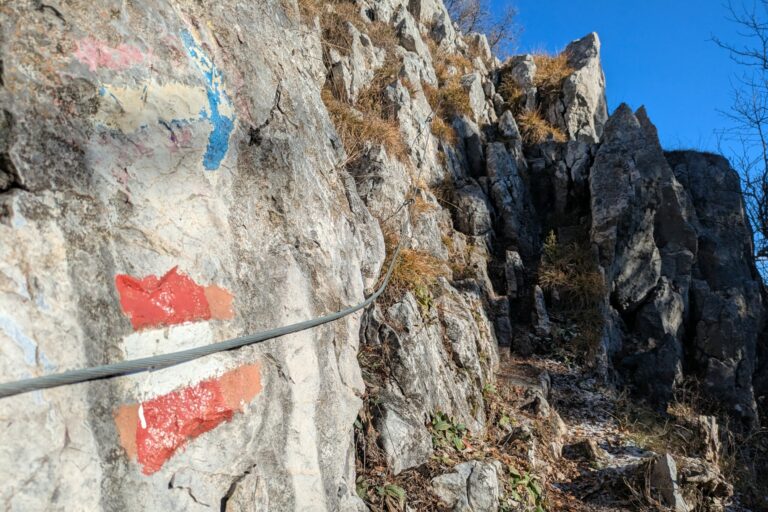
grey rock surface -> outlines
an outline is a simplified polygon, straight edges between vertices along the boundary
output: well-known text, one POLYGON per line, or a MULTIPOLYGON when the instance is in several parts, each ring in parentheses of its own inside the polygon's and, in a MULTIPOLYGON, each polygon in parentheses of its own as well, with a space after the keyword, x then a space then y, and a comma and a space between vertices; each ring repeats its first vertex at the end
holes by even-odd
POLYGON ((396 391, 392 391, 382 396, 382 410, 381 415, 377 422, 377 430, 380 434, 381 442, 387 457, 387 463, 395 476, 404 470, 426 463, 429 459, 433 452, 432 439, 429 430, 425 427, 426 419, 416 405, 409 403, 396 391))
POLYGON ((474 236, 483 235, 488 233, 493 229, 492 218, 492 209, 485 194, 476 183, 470 182, 463 187, 457 190, 455 194, 455 212, 454 217, 457 229, 463 233, 474 236))
POLYGON ((661 402, 669 400, 676 384, 683 378, 682 360, 695 361, 689 371, 701 378, 709 394, 750 425, 755 424, 757 411, 753 383, 756 373, 756 351, 765 316, 758 278, 751 254, 751 232, 745 217, 737 175, 722 157, 692 152, 663 153, 655 129, 642 108, 636 114, 623 105, 609 119, 589 175, 592 221, 591 237, 609 285, 610 305, 621 315, 632 320, 633 327, 611 351, 618 351, 619 368, 646 394, 661 402), (685 344, 686 335, 694 341, 685 344))
POLYGON ((521 139, 521 137, 518 126, 510 110, 506 110, 500 117, 498 123, 499 132, 502 137, 515 141, 521 139))
POLYGON ((435 477, 431 482, 435 493, 453 512, 493 512, 498 510, 501 487, 498 479, 501 472, 501 464, 493 460, 489 461, 472 461, 459 464, 454 467, 454 472, 435 477))
POLYGON ((667 453, 656 457, 652 462, 651 467, 650 482, 651 486, 657 490, 663 498, 664 503, 676 512, 688 512, 689 508, 680 491, 677 473, 677 467, 675 462, 671 455, 667 453))
POLYGON ((563 101, 565 108, 563 119, 565 127, 571 139, 591 143, 600 141, 605 124, 608 118, 605 79, 600 60, 600 41, 597 33, 592 33, 569 44, 565 50, 570 66, 575 69, 574 73, 567 78, 563 85, 563 101))
POLYGON ((543 337, 551 335, 551 324, 547 310, 544 294, 540 286, 536 285, 534 289, 534 305, 533 314, 534 326, 536 334, 543 337))
POLYGON ((521 255, 524 262, 536 252, 539 242, 539 228, 536 222, 536 216, 528 188, 523 180, 515 161, 502 143, 495 142, 487 145, 487 173, 489 180, 489 196, 498 215, 500 222, 496 232, 506 240, 507 246, 516 248, 521 255))
POLYGON ((756 407, 752 382, 757 363, 756 354, 765 318, 765 313, 759 280, 752 256, 751 229, 745 216, 738 176, 724 158, 714 155, 689 152, 675 152, 666 154, 672 169, 688 195, 695 211, 697 222, 698 249, 696 262, 692 272, 690 321, 694 329, 694 357, 697 362, 706 388, 723 403, 729 403, 747 423, 755 423, 756 407))

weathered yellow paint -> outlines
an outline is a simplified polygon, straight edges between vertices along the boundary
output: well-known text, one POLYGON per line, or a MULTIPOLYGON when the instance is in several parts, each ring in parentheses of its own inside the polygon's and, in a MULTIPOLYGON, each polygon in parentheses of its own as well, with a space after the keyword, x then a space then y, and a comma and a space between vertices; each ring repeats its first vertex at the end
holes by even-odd
POLYGON ((208 100, 205 86, 192 86, 174 82, 163 84, 151 82, 137 87, 123 87, 112 85, 103 85, 99 108, 93 118, 95 122, 126 133, 134 132, 144 126, 155 125, 159 122, 170 122, 174 120, 183 120, 194 121, 201 118, 201 113, 206 112, 208 108, 208 100))

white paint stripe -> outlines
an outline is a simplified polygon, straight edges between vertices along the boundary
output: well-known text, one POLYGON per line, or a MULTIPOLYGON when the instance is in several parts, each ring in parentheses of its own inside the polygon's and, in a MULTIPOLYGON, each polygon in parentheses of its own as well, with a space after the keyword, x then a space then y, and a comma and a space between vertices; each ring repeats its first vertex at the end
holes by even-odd
MULTIPOLYGON (((144 401, 170 393, 186 386, 195 384, 222 374, 231 366, 232 359, 230 354, 218 354, 176 366, 130 377, 124 381, 127 394, 144 401)), ((136 332, 124 337, 122 347, 125 359, 133 359, 167 353, 212 343, 215 341, 211 324, 207 322, 196 322, 156 329, 150 329, 136 332)))
POLYGON ((147 427, 146 418, 145 420, 143 409, 143 404, 139 404, 138 414, 139 418, 142 429, 146 429, 147 427))
POLYGON ((213 332, 210 322, 194 322, 155 329, 147 329, 133 333, 123 338, 123 351, 126 359, 133 359, 157 355, 195 347, 213 342, 213 332))

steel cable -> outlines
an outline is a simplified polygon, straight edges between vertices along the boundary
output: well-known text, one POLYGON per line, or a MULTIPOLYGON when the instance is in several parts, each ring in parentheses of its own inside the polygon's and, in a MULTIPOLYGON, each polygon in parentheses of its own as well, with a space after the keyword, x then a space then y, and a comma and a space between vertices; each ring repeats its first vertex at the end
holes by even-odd
MULTIPOLYGON (((312 328, 343 318, 372 304, 385 290, 392 275, 403 241, 402 235, 394 251, 383 281, 377 290, 360 303, 333 313, 301 322, 211 344, 175 352, 64 372, 10 382, 0 384, 0 399, 32 391, 126 375, 165 368, 221 352, 232 350, 312 328)), ((410 220, 407 209, 403 230, 410 220)), ((403 207, 413 200, 409 199, 404 202, 403 207)))

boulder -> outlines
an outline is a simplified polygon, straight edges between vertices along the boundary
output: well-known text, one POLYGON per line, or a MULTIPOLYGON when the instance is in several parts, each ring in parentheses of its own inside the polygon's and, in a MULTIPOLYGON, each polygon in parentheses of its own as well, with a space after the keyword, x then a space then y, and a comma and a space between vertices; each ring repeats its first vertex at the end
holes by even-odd
POLYGON ((604 461, 609 458, 609 454, 602 448, 598 445, 596 440, 592 438, 586 438, 570 444, 564 447, 563 451, 567 458, 580 459, 592 462, 599 462, 604 461))
POLYGON ((416 406, 410 403, 396 391, 391 390, 380 397, 380 414, 377 418, 375 423, 381 444, 386 456, 388 466, 395 475, 407 469, 419 466, 427 462, 433 453, 432 437, 426 426, 426 419, 416 406))
POLYGON ((417 23, 411 15, 405 8, 401 8, 395 15, 395 19, 396 29, 400 44, 404 48, 409 51, 415 53, 431 64, 431 55, 429 49, 422 39, 417 23))
POLYGON ((487 106, 484 89, 483 91, 481 73, 475 72, 466 75, 461 78, 460 83, 468 95, 470 108, 473 114, 474 120, 479 124, 488 124, 488 117, 486 112, 487 106))
POLYGON ((681 493, 678 481, 676 463, 669 453, 657 456, 651 463, 650 484, 652 488, 659 492, 665 504, 671 508, 674 512, 689 512, 689 508, 681 493))
POLYGON ((490 461, 472 461, 459 464, 453 468, 453 472, 436 477, 432 479, 432 489, 445 505, 455 512, 494 512, 498 510, 501 491, 499 477, 502 473, 501 463, 491 459, 490 461))
POLYGON ((512 141, 516 141, 521 140, 521 137, 518 126, 510 110, 506 110, 500 117, 498 121, 498 130, 502 138, 512 141))

